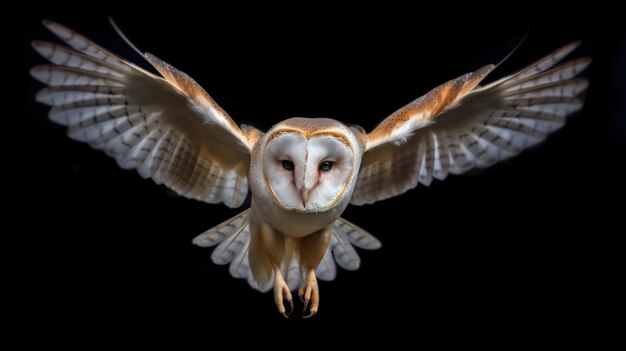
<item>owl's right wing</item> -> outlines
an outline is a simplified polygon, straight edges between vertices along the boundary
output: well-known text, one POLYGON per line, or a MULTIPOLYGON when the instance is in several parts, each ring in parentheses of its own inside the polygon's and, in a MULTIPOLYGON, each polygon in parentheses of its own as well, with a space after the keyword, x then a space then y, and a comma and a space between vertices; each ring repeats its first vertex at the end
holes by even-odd
POLYGON ((445 83, 397 111, 383 121, 369 134, 361 134, 366 146, 351 203, 357 205, 368 204, 401 194, 421 183, 428 186, 434 178, 442 180, 450 174, 461 174, 473 168, 484 168, 511 157, 545 139, 548 134, 564 125, 566 117, 582 107, 582 102, 577 96, 587 88, 587 81, 576 77, 592 61, 585 57, 554 66, 578 46, 576 42, 562 48, 521 70, 483 87, 477 85, 494 69, 493 64, 445 83))
POLYGON ((247 177, 252 146, 262 134, 254 128, 240 128, 193 79, 166 63, 149 54, 144 55, 165 79, 148 72, 129 62, 118 57, 79 34, 57 23, 45 20, 43 25, 72 48, 42 41, 33 42, 33 48, 54 64, 37 66, 31 70, 31 75, 48 86, 37 93, 37 100, 52 107, 49 116, 52 121, 68 127, 68 136, 105 152, 115 158, 121 168, 136 169, 143 178, 151 178, 158 184, 164 184, 183 196, 211 203, 223 203, 230 207, 239 207, 245 199, 248 191, 247 177))

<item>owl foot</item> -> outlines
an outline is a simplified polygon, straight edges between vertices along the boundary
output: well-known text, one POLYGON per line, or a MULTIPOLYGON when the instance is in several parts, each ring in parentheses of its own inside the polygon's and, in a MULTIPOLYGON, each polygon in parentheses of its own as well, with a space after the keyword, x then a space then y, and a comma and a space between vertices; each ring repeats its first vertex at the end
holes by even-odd
POLYGON ((304 305, 303 314, 306 313, 307 307, 309 307, 309 314, 302 317, 305 318, 309 318, 313 316, 317 313, 319 305, 319 290, 317 280, 315 275, 315 271, 311 270, 307 275, 307 277, 303 285, 299 288, 298 293, 299 296, 304 305), (310 301, 310 307, 308 306, 310 301))
POLYGON ((286 318, 293 312, 294 307, 291 293, 281 274, 275 274, 274 285, 274 296, 276 305, 279 312, 286 318), (289 312, 287 312, 283 301, 286 301, 289 306, 289 312))

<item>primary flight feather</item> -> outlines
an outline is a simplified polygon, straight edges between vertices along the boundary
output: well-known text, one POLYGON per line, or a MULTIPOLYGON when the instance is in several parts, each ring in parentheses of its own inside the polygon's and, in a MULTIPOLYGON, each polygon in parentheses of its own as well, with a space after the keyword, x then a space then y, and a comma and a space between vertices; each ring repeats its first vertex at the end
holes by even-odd
POLYGON ((144 56, 163 77, 157 76, 115 55, 79 34, 57 23, 44 20, 44 25, 70 47, 35 40, 32 47, 53 64, 33 67, 31 75, 48 86, 37 94, 37 101, 51 106, 50 119, 67 127, 69 137, 89 144, 115 158, 121 168, 136 169, 141 176, 163 184, 185 197, 235 207, 242 206, 250 188, 252 195, 250 208, 195 238, 193 243, 205 247, 216 246, 211 259, 217 264, 228 264, 232 276, 245 279, 261 292, 273 288, 277 310, 286 317, 293 308, 291 291, 297 289, 309 317, 317 313, 319 305, 318 279, 333 280, 337 272, 336 264, 348 270, 357 270, 361 261, 354 247, 377 250, 381 243, 365 230, 339 217, 348 204, 368 204, 401 194, 421 183, 428 186, 434 178, 442 180, 449 174, 460 174, 474 168, 483 168, 513 156, 545 139, 548 134, 564 125, 566 117, 583 107, 578 97, 587 87, 587 81, 575 77, 590 64, 590 59, 582 58, 559 64, 562 59, 577 47, 577 43, 570 44, 517 72, 485 86, 478 85, 495 67, 490 65, 445 83, 393 113, 368 134, 356 126, 348 126, 333 119, 313 118, 292 118, 279 123, 265 133, 251 127, 240 126, 190 77, 147 52, 144 56))

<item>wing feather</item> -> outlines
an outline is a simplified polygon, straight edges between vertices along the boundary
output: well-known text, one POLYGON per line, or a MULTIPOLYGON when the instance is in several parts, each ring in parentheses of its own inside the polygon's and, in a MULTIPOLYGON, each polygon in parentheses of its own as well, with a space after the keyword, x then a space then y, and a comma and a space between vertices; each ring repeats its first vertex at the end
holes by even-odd
POLYGON ((243 131, 193 79, 150 54, 145 57, 166 79, 160 78, 117 56, 70 29, 50 21, 44 21, 44 25, 70 47, 42 41, 33 42, 34 49, 53 64, 32 67, 31 75, 48 86, 37 93, 37 101, 52 106, 49 116, 52 121, 68 127, 68 136, 100 150, 115 158, 121 168, 136 169, 143 178, 151 178, 158 184, 163 183, 183 196, 212 203, 222 202, 231 207, 239 207, 245 199, 248 189, 247 177, 251 149, 261 132, 248 126, 243 131))
POLYGON ((563 126, 567 116, 581 109, 583 102, 578 96, 586 90, 588 83, 585 79, 576 78, 592 61, 587 58, 581 58, 557 65, 563 58, 577 47, 578 43, 572 43, 550 54, 538 61, 515 73, 483 87, 477 85, 492 70, 493 66, 487 66, 473 73, 467 74, 440 86, 392 114, 370 133, 365 136, 366 148, 351 203, 357 205, 368 204, 401 194, 421 183, 427 186, 431 184, 433 178, 443 180, 450 174, 461 174, 473 168, 484 168, 518 154, 523 150, 544 140, 548 134, 563 126))

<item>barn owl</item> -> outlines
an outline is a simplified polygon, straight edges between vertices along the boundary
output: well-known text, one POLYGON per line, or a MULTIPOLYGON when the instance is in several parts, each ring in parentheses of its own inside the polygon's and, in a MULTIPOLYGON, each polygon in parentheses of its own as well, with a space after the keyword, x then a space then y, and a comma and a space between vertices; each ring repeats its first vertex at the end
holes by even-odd
POLYGON ((578 44, 569 44, 517 72, 483 86, 478 84, 495 68, 490 65, 447 82, 396 111, 368 133, 362 128, 326 118, 291 118, 277 124, 265 133, 255 128, 237 124, 192 78, 147 52, 144 57, 161 75, 155 75, 119 57, 72 30, 51 21, 43 21, 44 25, 68 46, 39 41, 32 42, 34 49, 53 64, 33 67, 30 75, 48 86, 37 93, 37 100, 52 107, 49 114, 51 120, 67 127, 70 138, 87 143, 115 158, 121 168, 137 170, 140 176, 165 185, 184 197, 239 208, 251 192, 250 208, 196 237, 192 242, 202 247, 216 246, 211 257, 216 264, 228 264, 233 277, 246 279, 251 286, 261 291, 273 289, 276 308, 286 318, 293 310, 292 291, 296 291, 303 303, 305 318, 315 315, 320 307, 318 280, 333 280, 337 272, 336 264, 351 271, 358 268, 361 260, 354 248, 377 249, 382 245, 375 237, 340 216, 348 204, 364 205, 399 195, 421 184, 428 186, 434 179, 443 180, 450 174, 461 174, 474 168, 484 168, 511 157, 545 139, 548 134, 564 125, 566 117, 583 107, 579 96, 587 87, 587 81, 575 77, 590 64, 590 59, 582 58, 559 64, 578 44))

